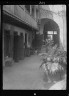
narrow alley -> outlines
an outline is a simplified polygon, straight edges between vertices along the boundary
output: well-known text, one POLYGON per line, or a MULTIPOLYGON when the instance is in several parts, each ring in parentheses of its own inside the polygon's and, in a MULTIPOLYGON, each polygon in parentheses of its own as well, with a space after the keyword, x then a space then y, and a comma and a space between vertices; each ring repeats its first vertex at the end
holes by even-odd
POLYGON ((42 74, 39 69, 39 67, 41 63, 40 57, 36 55, 32 55, 31 57, 27 57, 25 60, 21 61, 20 62, 13 65, 11 66, 13 67, 7 67, 4 69, 3 76, 3 88, 6 89, 27 89, 25 90, 30 89, 44 89, 44 85, 43 87, 44 82, 43 84, 42 74))

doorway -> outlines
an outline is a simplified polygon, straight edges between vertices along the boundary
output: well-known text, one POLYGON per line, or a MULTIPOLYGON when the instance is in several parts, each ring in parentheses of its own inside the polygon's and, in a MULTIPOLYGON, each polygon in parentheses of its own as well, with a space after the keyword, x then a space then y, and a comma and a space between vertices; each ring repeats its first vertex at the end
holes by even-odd
POLYGON ((10 31, 8 30, 4 30, 4 57, 8 56, 9 58, 10 56, 10 48, 9 50, 10 46, 9 48, 10 44, 10 31))
POLYGON ((44 23, 43 32, 44 36, 44 40, 46 40, 48 38, 54 41, 53 42, 54 44, 52 45, 58 44, 56 45, 59 46, 60 44, 60 39, 59 32, 60 32, 58 24, 54 21, 50 19, 44 19, 47 21, 44 23))

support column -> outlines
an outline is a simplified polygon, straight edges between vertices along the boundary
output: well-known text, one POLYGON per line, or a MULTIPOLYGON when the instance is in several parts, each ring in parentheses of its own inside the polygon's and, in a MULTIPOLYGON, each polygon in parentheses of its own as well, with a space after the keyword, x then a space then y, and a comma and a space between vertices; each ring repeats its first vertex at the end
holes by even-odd
POLYGON ((13 60, 13 49, 14 37, 13 33, 14 31, 14 26, 11 26, 10 29, 10 41, 9 48, 10 52, 10 56, 13 60))
POLYGON ((24 58, 24 40, 23 33, 21 33, 19 37, 19 42, 18 44, 19 48, 18 52, 19 51, 18 57, 19 55, 19 60, 23 60, 24 58))
POLYGON ((36 7, 34 7, 34 16, 36 20, 36 7))
POLYGON ((30 5, 30 16, 32 13, 32 5, 30 5))

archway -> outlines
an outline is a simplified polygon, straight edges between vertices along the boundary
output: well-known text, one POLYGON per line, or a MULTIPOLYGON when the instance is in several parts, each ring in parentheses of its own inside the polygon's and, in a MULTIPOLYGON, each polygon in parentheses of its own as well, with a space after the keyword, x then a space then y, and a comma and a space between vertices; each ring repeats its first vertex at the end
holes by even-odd
POLYGON ((48 39, 48 38, 54 41, 54 46, 55 44, 59 45, 60 39, 59 32, 60 32, 58 24, 53 20, 51 19, 45 18, 47 19, 42 19, 42 21, 44 21, 43 33, 44 35, 44 40, 48 39))

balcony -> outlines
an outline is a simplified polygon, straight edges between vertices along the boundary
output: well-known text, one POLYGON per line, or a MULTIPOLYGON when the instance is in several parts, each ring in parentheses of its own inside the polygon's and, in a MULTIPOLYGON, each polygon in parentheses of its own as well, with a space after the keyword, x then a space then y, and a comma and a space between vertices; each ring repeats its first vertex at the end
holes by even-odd
POLYGON ((28 25, 36 29, 38 29, 37 23, 36 20, 33 19, 31 15, 30 17, 30 13, 29 15, 25 10, 24 7, 23 7, 20 5, 4 5, 3 8, 3 10, 11 15, 11 16, 16 17, 27 24, 28 25))

